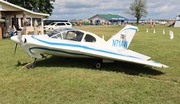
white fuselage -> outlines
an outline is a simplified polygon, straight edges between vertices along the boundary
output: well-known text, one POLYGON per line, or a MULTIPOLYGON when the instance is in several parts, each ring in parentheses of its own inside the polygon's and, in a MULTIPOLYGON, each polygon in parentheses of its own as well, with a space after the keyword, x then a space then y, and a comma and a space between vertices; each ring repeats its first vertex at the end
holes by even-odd
POLYGON ((22 48, 32 57, 37 58, 41 58, 41 55, 39 54, 47 54, 64 57, 69 57, 86 58, 96 58, 96 57, 86 53, 87 54, 83 53, 87 51, 94 53, 98 53, 97 52, 102 54, 104 53, 108 54, 107 53, 119 52, 118 51, 114 49, 109 45, 105 42, 103 43, 105 44, 98 44, 87 42, 81 42, 69 40, 64 40, 51 38, 46 35, 23 35, 22 40, 23 41, 27 40, 26 41, 25 43, 24 41, 22 45, 21 43, 22 48))

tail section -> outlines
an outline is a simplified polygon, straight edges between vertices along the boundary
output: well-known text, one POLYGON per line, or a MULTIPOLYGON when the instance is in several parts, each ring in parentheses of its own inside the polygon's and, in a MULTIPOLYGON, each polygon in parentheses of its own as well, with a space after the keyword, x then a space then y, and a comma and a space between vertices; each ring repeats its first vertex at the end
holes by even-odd
POLYGON ((111 38, 107 41, 110 45, 111 43, 111 46, 118 49, 118 50, 127 49, 129 46, 136 32, 137 28, 137 27, 129 25, 128 25, 125 27, 111 38))

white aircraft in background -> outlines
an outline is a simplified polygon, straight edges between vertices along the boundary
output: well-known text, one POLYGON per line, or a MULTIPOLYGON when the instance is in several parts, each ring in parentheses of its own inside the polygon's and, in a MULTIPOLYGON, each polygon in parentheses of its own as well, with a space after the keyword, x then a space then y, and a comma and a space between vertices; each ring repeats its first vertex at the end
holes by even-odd
MULTIPOLYGON (((97 62, 96 64, 96 68, 100 68, 104 62, 124 61, 134 63, 141 64, 158 67, 163 68, 169 68, 166 65, 150 60, 149 61, 150 57, 133 51, 128 49, 129 46, 136 32, 137 28, 137 27, 129 25, 125 27, 107 41, 106 41, 100 37, 92 33, 72 28, 63 28, 55 30, 51 32, 46 35, 23 35, 19 34, 15 36, 10 37, 14 42, 19 43, 24 51, 28 53, 31 57, 35 59, 34 61, 35 63, 36 59, 43 58, 45 54, 64 57, 86 58, 92 58, 101 59, 101 62, 97 62)), ((34 67, 35 65, 34 64, 30 67, 34 67)))

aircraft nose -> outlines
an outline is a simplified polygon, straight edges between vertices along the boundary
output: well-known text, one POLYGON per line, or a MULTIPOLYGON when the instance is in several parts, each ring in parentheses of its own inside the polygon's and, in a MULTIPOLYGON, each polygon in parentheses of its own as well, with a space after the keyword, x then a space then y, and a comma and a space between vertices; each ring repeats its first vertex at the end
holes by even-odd
POLYGON ((16 36, 12 36, 10 39, 16 43, 20 43, 20 42, 17 35, 16 36))

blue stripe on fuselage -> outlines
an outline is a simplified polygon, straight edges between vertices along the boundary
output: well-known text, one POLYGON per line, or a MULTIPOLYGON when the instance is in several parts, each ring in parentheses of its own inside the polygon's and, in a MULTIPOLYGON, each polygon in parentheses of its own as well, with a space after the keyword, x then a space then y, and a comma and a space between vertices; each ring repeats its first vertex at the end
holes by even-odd
POLYGON ((36 49, 45 50, 49 51, 58 52, 66 54, 68 54, 76 56, 80 56, 93 57, 91 56, 82 54, 71 52, 64 51, 55 49, 52 49, 40 47, 31 47, 33 48, 29 48, 29 52, 30 50, 31 54, 33 54, 31 51, 31 50, 36 49))

